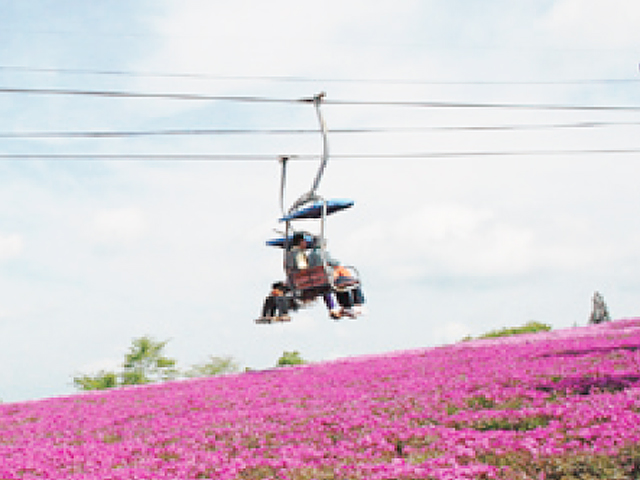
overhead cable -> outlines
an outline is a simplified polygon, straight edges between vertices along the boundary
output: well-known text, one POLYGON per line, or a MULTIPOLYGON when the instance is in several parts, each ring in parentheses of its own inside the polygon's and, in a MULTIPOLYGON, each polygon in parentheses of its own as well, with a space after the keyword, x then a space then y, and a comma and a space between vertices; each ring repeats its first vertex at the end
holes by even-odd
POLYGON ((11 94, 55 95, 72 96, 83 96, 125 98, 154 99, 193 100, 220 101, 249 102, 286 103, 294 103, 307 102, 309 99, 293 99, 275 98, 256 96, 237 96, 227 95, 223 96, 203 94, 183 93, 152 93, 100 90, 86 90, 43 88, 0 87, 0 93, 11 94))
POLYGON ((182 73, 162 72, 139 72, 124 70, 100 70, 73 68, 59 68, 33 67, 10 65, 0 66, 0 71, 8 71, 38 73, 50 73, 63 74, 138 77, 153 78, 173 78, 196 79, 227 81, 262 81, 300 83, 347 83, 401 85, 485 85, 489 86, 508 85, 516 85, 529 86, 533 85, 550 86, 556 85, 560 86, 573 85, 608 84, 640 83, 640 79, 634 78, 619 78, 552 80, 469 80, 462 81, 454 80, 412 79, 390 78, 336 78, 326 77, 322 78, 286 75, 231 75, 191 72, 182 73))
MULTIPOLYGON (((554 156, 603 155, 623 155, 640 153, 640 148, 626 148, 622 149, 596 149, 495 151, 422 152, 370 154, 366 153, 352 154, 335 154, 330 158, 341 160, 414 160, 486 157, 495 157, 554 156)), ((204 161, 231 162, 273 161, 283 156, 278 154, 157 154, 153 153, 145 154, 138 153, 126 154, 53 154, 21 153, 19 154, 0 154, 0 161, 15 160, 61 160, 84 161, 204 161)), ((319 157, 313 154, 295 154, 286 156, 289 160, 300 161, 317 161, 319 157)))
MULTIPOLYGON (((271 103, 308 103, 313 100, 309 98, 279 98, 260 96, 222 95, 216 95, 189 93, 153 93, 101 90, 86 90, 43 88, 0 87, 0 93, 9 94, 84 96, 119 98, 162 99, 200 101, 217 101, 271 103)), ((556 110, 579 111, 640 111, 640 106, 571 105, 553 104, 514 104, 429 101, 375 100, 353 100, 325 99, 322 104, 348 106, 374 106, 397 107, 476 109, 506 109, 529 110, 556 110)))
MULTIPOLYGON (((319 129, 236 129, 223 128, 219 129, 169 129, 126 131, 37 131, 0 132, 0 138, 12 139, 65 138, 116 138, 158 136, 210 136, 233 135, 294 135, 319 134, 319 129)), ((616 126, 640 126, 640 122, 583 122, 548 124, 474 125, 450 125, 442 126, 438 125, 413 127, 375 127, 353 128, 336 128, 331 130, 331 134, 357 134, 374 133, 378 134, 391 133, 405 133, 431 131, 506 131, 562 129, 577 129, 600 128, 616 126)))

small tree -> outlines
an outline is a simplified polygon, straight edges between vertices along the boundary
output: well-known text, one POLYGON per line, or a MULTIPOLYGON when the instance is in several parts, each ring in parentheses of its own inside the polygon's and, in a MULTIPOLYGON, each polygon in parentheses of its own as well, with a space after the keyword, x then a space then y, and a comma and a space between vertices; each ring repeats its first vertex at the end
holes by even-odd
POLYGON ((306 363, 304 359, 303 359, 298 351, 284 351, 282 355, 278 360, 276 367, 280 367, 294 365, 298 365, 306 363))
POLYGON ((76 388, 83 390, 101 390, 126 385, 134 385, 169 380, 178 377, 178 371, 175 367, 177 361, 162 354, 168 341, 158 342, 148 336, 134 339, 129 351, 125 356, 122 372, 102 371, 95 375, 81 375, 73 378, 73 382, 76 388))
POLYGON ((176 360, 165 356, 163 351, 168 341, 157 341, 147 335, 133 340, 129 351, 126 355, 120 372, 102 371, 95 375, 80 375, 73 378, 74 386, 81 390, 99 390, 129 385, 144 384, 172 380, 180 376, 193 377, 203 377, 239 371, 240 365, 231 357, 218 357, 210 356, 207 362, 193 366, 185 372, 180 372, 176 367, 176 360))
POLYGON ((210 356, 209 361, 201 364, 193 365, 184 375, 188 377, 202 377, 213 376, 228 373, 238 372, 240 368, 239 364, 231 357, 218 357, 210 356))
POLYGON ((156 341, 150 337, 146 336, 134 339, 129 353, 125 355, 124 370, 122 376, 122 384, 127 385, 142 384, 173 379, 178 376, 178 370, 175 368, 176 360, 163 355, 163 350, 169 341, 156 341))
POLYGON ((602 295, 597 291, 593 294, 592 303, 592 309, 589 320, 589 324, 599 324, 604 322, 608 322, 611 320, 609 312, 606 304, 602 295))
POLYGON ((75 387, 81 390, 102 390, 117 387, 119 382, 118 376, 115 372, 105 371, 100 371, 96 376, 84 375, 74 377, 73 381, 75 387))

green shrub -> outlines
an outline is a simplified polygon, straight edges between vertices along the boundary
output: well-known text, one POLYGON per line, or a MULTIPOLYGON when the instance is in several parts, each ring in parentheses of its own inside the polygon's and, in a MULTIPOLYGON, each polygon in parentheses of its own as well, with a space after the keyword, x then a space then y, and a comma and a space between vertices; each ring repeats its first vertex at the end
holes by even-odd
POLYGON ((280 367, 305 364, 306 362, 301 356, 298 351, 284 351, 282 355, 277 362, 276 367, 280 367))
MULTIPOLYGON (((505 327, 501 329, 490 331, 477 337, 478 339, 487 338, 502 337, 520 334, 533 333, 544 331, 550 331, 552 327, 546 324, 534 321, 531 321, 520 327, 505 327)), ((470 336, 466 336, 462 341, 468 341, 474 338, 470 336)))

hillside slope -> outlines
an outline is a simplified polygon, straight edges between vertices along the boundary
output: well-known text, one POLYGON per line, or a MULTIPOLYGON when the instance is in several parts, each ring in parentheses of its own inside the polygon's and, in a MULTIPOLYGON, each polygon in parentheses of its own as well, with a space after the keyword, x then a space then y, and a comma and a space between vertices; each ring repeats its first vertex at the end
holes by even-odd
POLYGON ((628 319, 601 325, 513 337, 469 341, 449 346, 348 359, 268 371, 167 383, 0 406, 0 479, 80 479, 84 480, 131 479, 323 479, 620 478, 637 478, 640 473, 640 319, 628 319))

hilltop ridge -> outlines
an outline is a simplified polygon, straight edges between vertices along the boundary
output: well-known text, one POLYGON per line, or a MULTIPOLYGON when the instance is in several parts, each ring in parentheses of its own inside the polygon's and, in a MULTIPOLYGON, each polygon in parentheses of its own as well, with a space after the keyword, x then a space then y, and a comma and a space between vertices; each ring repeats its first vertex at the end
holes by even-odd
POLYGON ((297 480, 483 479, 534 478, 584 478, 585 471, 594 478, 622 478, 640 468, 640 319, 626 319, 599 325, 510 337, 474 340, 445 346, 347 358, 280 369, 117 389, 0 406, 0 479, 9 479, 195 479, 250 480, 286 478, 297 480))

